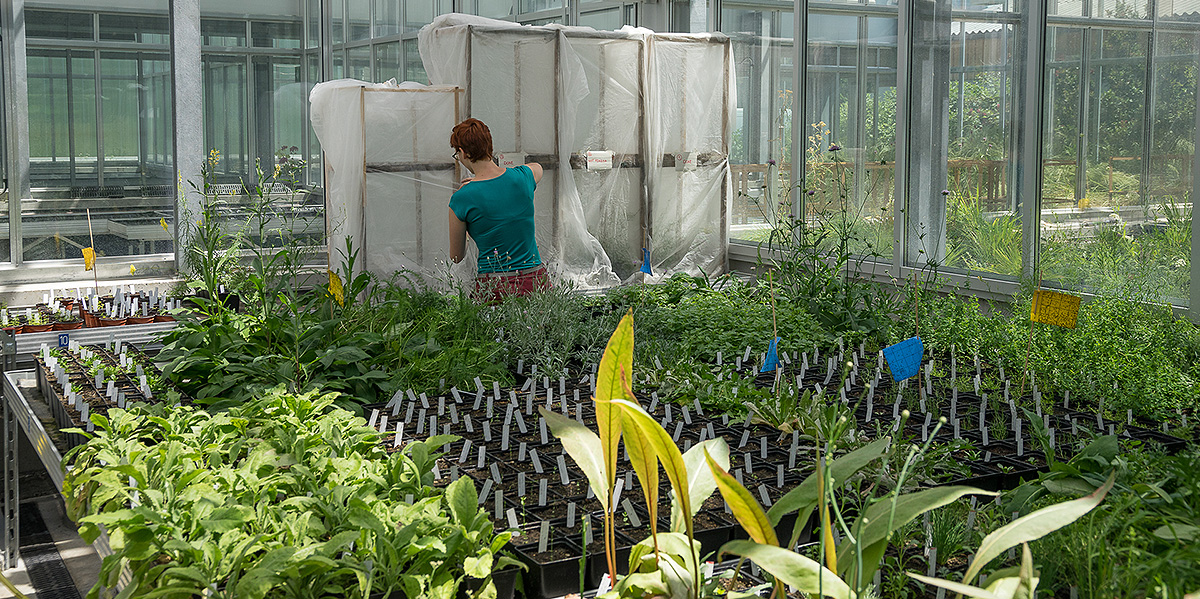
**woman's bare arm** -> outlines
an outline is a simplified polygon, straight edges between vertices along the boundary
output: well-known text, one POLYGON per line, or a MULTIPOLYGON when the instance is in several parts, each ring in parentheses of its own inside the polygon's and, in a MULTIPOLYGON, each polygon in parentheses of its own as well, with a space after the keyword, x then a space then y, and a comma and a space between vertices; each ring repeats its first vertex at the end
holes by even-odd
POLYGON ((449 234, 449 251, 452 262, 459 263, 463 258, 465 253, 466 237, 466 223, 460 220, 451 208, 449 211, 449 222, 448 226, 449 234))

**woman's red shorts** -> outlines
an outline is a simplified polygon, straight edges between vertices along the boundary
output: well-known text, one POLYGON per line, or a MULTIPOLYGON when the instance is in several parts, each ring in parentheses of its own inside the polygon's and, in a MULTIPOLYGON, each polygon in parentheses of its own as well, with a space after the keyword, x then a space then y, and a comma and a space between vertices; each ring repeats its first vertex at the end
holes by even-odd
POLYGON ((474 297, 489 304, 500 303, 505 297, 516 297, 526 295, 535 291, 545 290, 551 287, 550 278, 544 266, 540 266, 533 269, 515 274, 496 274, 482 275, 476 278, 475 282, 474 297))

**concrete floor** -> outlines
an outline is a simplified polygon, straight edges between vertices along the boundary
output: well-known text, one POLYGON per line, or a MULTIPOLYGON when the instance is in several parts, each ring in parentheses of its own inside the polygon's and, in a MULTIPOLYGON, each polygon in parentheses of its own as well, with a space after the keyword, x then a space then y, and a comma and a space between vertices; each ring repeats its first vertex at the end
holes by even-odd
MULTIPOLYGON (((63 561, 72 578, 80 597, 84 597, 98 580, 101 559, 93 547, 85 543, 79 536, 73 524, 66 518, 61 497, 54 495, 45 495, 28 500, 36 504, 63 561)), ((17 567, 3 572, 4 576, 17 586, 18 590, 31 599, 40 597, 30 585, 24 562, 20 560, 17 567)), ((0 584, 0 599, 14 597, 8 589, 0 584)))

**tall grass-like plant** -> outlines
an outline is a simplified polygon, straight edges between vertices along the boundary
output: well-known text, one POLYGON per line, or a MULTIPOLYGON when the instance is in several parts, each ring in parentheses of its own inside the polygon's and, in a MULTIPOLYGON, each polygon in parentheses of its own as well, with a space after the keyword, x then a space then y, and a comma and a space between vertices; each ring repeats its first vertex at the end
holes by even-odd
POLYGON ((703 461, 715 454, 723 467, 728 467, 728 448, 722 439, 704 441, 683 454, 665 430, 638 405, 631 388, 633 353, 633 321, 631 310, 621 321, 608 343, 597 374, 595 402, 598 435, 578 423, 544 408, 540 410, 555 435, 586 476, 605 513, 604 523, 605 550, 610 576, 616 583, 610 595, 625 597, 661 596, 679 599, 698 599, 716 589, 707 583, 701 564, 699 544, 694 538, 693 517, 717 485, 703 461), (650 511, 650 537, 631 550, 628 576, 617 576, 613 528, 612 492, 616 477, 618 445, 623 440, 650 511), (660 464, 670 481, 672 492, 671 532, 659 533, 656 529, 660 464))

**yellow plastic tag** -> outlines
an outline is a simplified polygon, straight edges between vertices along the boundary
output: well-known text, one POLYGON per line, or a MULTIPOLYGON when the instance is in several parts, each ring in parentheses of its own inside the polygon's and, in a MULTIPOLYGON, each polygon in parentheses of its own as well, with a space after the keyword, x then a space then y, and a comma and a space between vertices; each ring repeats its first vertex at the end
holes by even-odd
POLYGON ((1080 301, 1080 297, 1047 290, 1037 290, 1035 294, 1031 310, 1031 321, 1072 329, 1076 327, 1080 301))
POLYGON ((328 286, 329 292, 331 295, 340 306, 344 305, 344 292, 342 282, 338 274, 331 270, 328 270, 329 281, 328 286))
POLYGON ((93 270, 95 263, 95 253, 92 247, 82 248, 83 259, 84 258, 85 271, 93 270))

